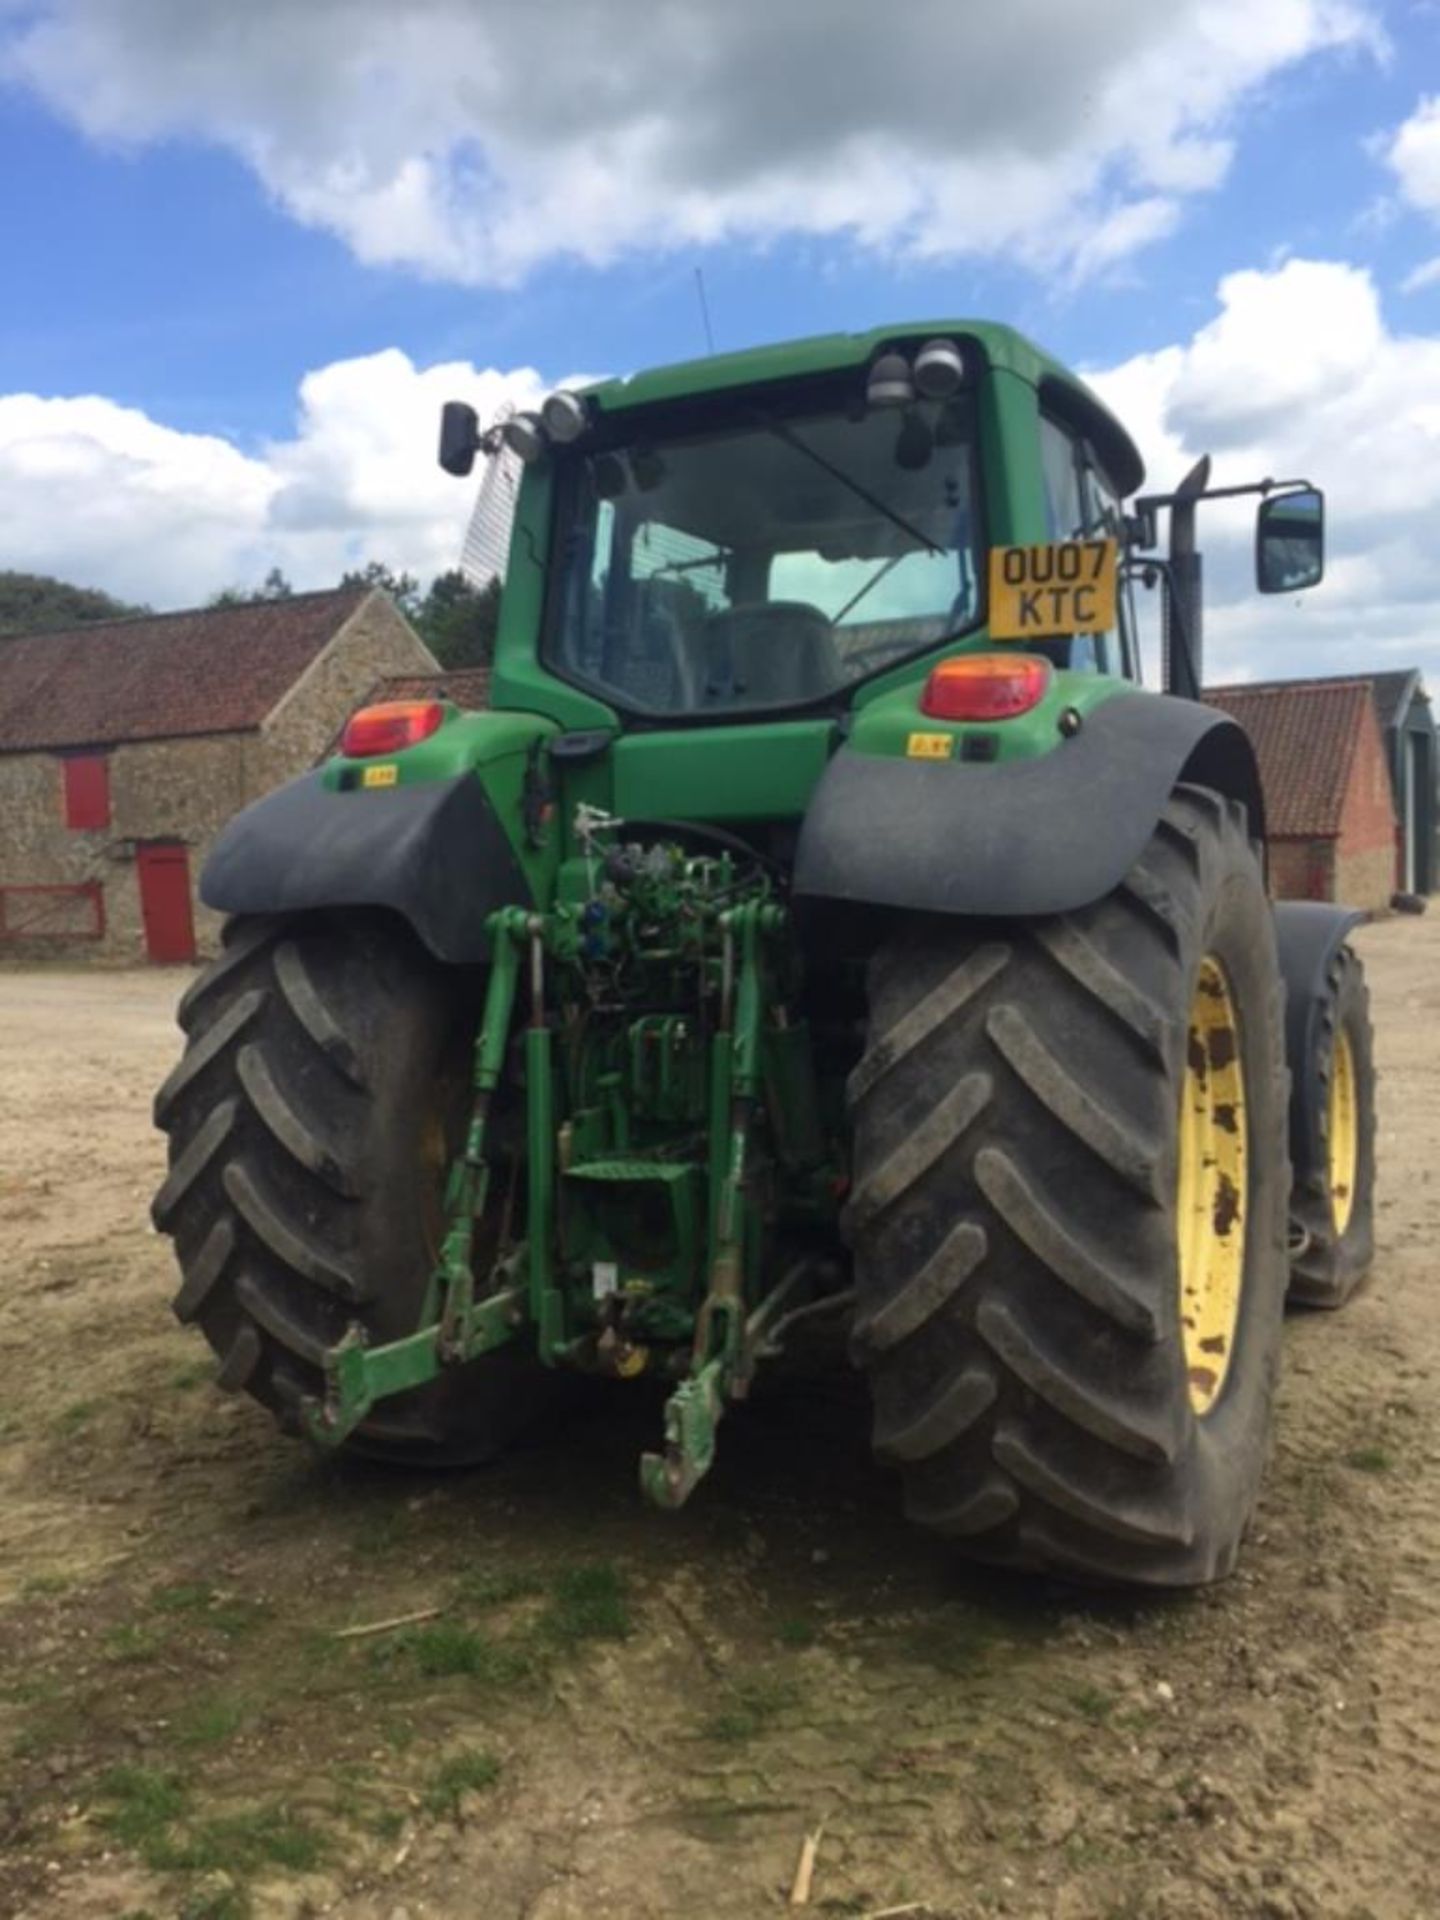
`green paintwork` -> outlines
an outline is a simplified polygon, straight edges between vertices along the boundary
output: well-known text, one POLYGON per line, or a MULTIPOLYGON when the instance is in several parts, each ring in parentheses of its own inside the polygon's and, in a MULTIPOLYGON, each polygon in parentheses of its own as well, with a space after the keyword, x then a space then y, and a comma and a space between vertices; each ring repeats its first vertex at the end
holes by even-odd
MULTIPOLYGON (((445 717, 437 731, 421 742, 398 753, 357 759, 340 755, 327 762, 321 778, 331 790, 349 789, 356 805, 364 805, 372 790, 362 784, 367 772, 389 767, 395 768, 395 787, 451 780, 466 772, 480 776, 537 899, 546 899, 552 890, 559 853, 559 833, 548 834, 543 845, 534 845, 526 831, 522 804, 524 785, 533 750, 559 730, 555 721, 532 713, 495 710, 478 713, 464 711, 447 701, 445 717)), ((391 789, 379 786, 372 791, 381 794, 391 789)))
POLYGON ((1131 683, 1112 676, 1060 670, 1053 672, 1043 700, 1027 713, 1002 720, 974 724, 949 722, 928 716, 920 710, 919 695, 924 687, 911 680, 884 696, 873 699, 857 712, 848 743, 850 750, 882 756, 905 756, 912 733, 949 734, 955 742, 952 758, 961 759, 961 743, 969 736, 980 736, 993 743, 994 763, 1042 757, 1062 741, 1061 717, 1068 709, 1084 717, 1111 698, 1134 690, 1131 683))
POLYGON ((623 817, 729 821, 794 817, 802 812, 838 740, 833 720, 805 719, 635 734, 618 741, 613 751, 613 810, 623 817))
POLYGON ((997 323, 950 317, 877 327, 861 333, 822 335, 664 366, 598 384, 587 390, 594 403, 607 413, 738 388, 806 378, 861 367, 887 345, 917 346, 932 338, 966 336, 978 342, 991 371, 1013 374, 1033 387, 1049 378, 1084 394, 1092 405, 1105 411, 1118 435, 1124 428, 1080 379, 1017 331, 997 323))
POLYGON ((492 674, 491 701, 496 708, 517 709, 548 717, 563 729, 583 730, 619 725, 615 711, 595 697, 556 679, 539 664, 538 645, 544 609, 545 568, 543 557, 549 549, 554 492, 552 467, 546 462, 526 470, 519 495, 512 533, 492 674))

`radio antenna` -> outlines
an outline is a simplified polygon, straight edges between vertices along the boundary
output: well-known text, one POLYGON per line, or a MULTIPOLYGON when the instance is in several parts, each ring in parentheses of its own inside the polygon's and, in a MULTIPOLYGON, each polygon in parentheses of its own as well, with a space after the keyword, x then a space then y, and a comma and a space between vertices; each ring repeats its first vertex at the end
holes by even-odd
POLYGON ((708 353, 714 355, 715 346, 704 280, 703 269, 697 265, 694 270, 697 294, 708 353))

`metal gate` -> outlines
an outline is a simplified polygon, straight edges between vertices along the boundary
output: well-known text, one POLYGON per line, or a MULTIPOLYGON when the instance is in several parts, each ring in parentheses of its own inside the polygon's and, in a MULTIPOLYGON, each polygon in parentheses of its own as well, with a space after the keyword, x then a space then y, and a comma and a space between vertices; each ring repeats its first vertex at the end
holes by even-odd
POLYGON ((105 934, 105 905, 102 885, 98 882, 63 885, 0 885, 0 941, 46 940, 61 941, 100 941, 105 934))

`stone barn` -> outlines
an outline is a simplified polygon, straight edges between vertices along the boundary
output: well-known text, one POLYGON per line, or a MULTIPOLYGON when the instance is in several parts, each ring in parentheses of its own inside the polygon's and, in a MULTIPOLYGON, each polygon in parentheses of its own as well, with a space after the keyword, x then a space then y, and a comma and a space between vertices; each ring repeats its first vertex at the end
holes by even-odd
POLYGON ((1331 900, 1373 911, 1387 909, 1398 886, 1398 830, 1389 763, 1370 680, 1360 679, 1280 682, 1206 689, 1205 699, 1238 720, 1255 746, 1265 796, 1270 886, 1277 898, 1331 900))
POLYGON ((214 948, 218 922, 196 897, 195 882, 215 834, 233 812, 310 765, 378 679, 438 671, 429 650, 381 591, 355 588, 111 622, 0 641, 0 957, 91 954, 115 961, 189 962, 214 948))

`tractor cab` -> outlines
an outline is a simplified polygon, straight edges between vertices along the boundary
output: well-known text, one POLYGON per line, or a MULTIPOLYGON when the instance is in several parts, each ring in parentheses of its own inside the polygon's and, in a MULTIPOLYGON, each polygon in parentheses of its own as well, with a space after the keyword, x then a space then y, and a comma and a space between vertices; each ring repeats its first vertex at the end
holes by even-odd
MULTIPOLYGON (((480 515, 517 492, 526 545, 513 550, 512 579, 537 549, 549 553, 545 592, 532 617, 501 632, 496 698, 537 699, 536 671, 588 698, 624 727, 706 725, 855 708, 942 654, 987 647, 987 564, 992 545, 1124 539, 1121 495, 1140 479, 1139 455, 1095 397, 1007 329, 959 329, 944 335, 879 333, 703 362, 712 383, 703 391, 675 391, 684 368, 553 396, 538 413, 517 414, 482 434, 471 409, 454 402, 445 410, 440 458, 451 471, 466 470, 478 451, 509 469, 510 487, 483 486, 480 515)), ((1134 677, 1139 664, 1127 596, 1110 593, 1104 625, 1093 616, 1066 633, 1046 614, 1025 642, 1058 667, 1134 677)), ((503 545, 493 528, 473 547, 494 555, 503 545)))

